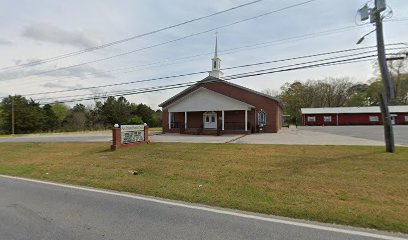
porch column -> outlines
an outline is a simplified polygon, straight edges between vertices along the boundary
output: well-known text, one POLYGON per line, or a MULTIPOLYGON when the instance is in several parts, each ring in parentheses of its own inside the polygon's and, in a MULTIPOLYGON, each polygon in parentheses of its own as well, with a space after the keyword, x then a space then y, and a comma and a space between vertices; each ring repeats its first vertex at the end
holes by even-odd
POLYGON ((245 131, 247 131, 247 127, 248 115, 247 110, 245 110, 245 131))
POLYGON ((168 128, 171 129, 171 113, 169 110, 168 115, 168 128))
POLYGON ((185 112, 185 117, 184 122, 185 120, 185 126, 183 127, 187 128, 187 112, 185 112))
POLYGON ((224 122, 225 124, 224 117, 225 119, 224 115, 225 117, 224 110, 222 110, 222 128, 223 132, 225 129, 224 125, 225 126, 224 122))

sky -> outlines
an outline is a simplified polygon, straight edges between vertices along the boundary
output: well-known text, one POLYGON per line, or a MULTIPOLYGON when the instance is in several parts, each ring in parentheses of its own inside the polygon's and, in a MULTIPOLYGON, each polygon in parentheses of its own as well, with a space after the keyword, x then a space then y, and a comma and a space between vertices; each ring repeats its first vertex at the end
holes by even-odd
MULTIPOLYGON (((71 53, 151 32, 248 3, 255 0, 228 0, 206 1, 176 0, 171 1, 131 0, 74 0, 66 1, 44 0, 39 1, 25 0, 0 0, 0 97, 17 94, 31 98, 43 104, 69 99, 77 99, 84 95, 95 97, 108 96, 113 92, 203 80, 209 73, 177 77, 173 76, 211 70, 211 59, 214 54, 215 34, 218 38, 218 55, 221 59, 221 69, 256 63, 276 61, 268 64, 224 70, 225 76, 278 67, 337 56, 333 54, 319 57, 277 62, 278 60, 360 47, 368 47, 376 45, 375 34, 369 34, 359 46, 355 44, 362 36, 374 29, 372 24, 360 21, 357 10, 367 3, 372 7, 373 1, 361 0, 263 0, 223 13, 100 49, 40 64, 22 65, 71 53), (107 87, 95 87, 157 78, 164 78, 159 80, 107 87), (79 91, 61 92, 67 90, 94 87, 93 88, 79 91), (38 95, 30 94, 56 92, 38 95)), ((269 89, 278 92, 282 85, 296 81, 319 80, 327 78, 348 78, 355 83, 366 82, 374 76, 374 60, 361 62, 275 73, 231 80, 235 83, 259 91, 269 89)), ((386 43, 408 43, 408 0, 388 0, 387 18, 384 23, 384 37, 386 43)), ((124 96, 131 102, 147 104, 154 109, 162 102, 184 89, 175 89, 124 96)), ((407 45, 396 45, 386 52, 403 51, 407 45)), ((92 106, 93 101, 75 102, 66 103, 71 106, 78 103, 92 106)))

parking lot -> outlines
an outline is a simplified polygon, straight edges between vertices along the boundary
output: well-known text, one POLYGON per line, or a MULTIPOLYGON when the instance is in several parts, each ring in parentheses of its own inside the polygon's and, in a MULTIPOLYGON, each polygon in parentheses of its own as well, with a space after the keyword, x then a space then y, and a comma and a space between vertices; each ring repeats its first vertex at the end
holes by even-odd
MULTIPOLYGON (((317 132, 350 137, 358 138, 377 141, 384 142, 384 128, 381 124, 381 126, 333 126, 327 127, 315 126, 311 126, 299 127, 300 130, 304 131, 313 132, 317 132)), ((394 131, 394 136, 396 144, 408 146, 408 125, 396 125, 393 127, 394 131)))

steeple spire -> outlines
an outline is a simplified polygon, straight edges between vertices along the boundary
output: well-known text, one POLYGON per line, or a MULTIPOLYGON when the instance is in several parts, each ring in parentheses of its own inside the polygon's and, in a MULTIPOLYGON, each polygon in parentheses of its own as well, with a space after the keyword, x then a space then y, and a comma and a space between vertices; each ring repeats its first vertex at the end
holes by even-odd
POLYGON ((218 43, 217 34, 216 36, 215 47, 214 58, 212 58, 212 71, 209 72, 209 75, 216 78, 222 79, 223 77, 223 73, 224 72, 220 71, 220 66, 221 60, 222 59, 218 58, 218 43))
POLYGON ((215 51, 214 58, 217 58, 218 56, 218 47, 217 34, 216 36, 215 51))

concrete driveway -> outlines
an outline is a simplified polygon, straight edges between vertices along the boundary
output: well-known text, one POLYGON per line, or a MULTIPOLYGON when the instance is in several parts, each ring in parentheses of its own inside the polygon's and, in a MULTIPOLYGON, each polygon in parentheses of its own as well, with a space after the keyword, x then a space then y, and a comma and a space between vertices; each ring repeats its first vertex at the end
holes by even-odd
POLYGON ((238 139, 244 136, 245 135, 225 135, 217 136, 195 135, 177 134, 171 133, 167 133, 165 134, 161 134, 157 135, 149 136, 149 139, 153 142, 173 142, 194 143, 226 143, 233 142, 238 139))
POLYGON ((275 144, 298 145, 348 145, 377 146, 381 146, 385 143, 378 141, 360 138, 345 136, 328 133, 313 131, 304 130, 293 128, 285 128, 277 133, 272 133, 254 134, 248 135, 233 142, 233 143, 244 144, 275 144))

